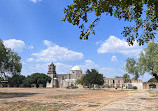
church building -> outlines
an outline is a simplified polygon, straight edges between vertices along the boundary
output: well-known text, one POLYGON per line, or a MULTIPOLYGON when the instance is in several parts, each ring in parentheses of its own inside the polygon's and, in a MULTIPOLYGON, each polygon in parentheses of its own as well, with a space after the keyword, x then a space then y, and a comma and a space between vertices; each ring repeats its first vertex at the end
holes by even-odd
POLYGON ((47 83, 46 87, 49 88, 60 88, 70 86, 71 84, 75 84, 76 80, 81 78, 82 74, 82 71, 80 67, 79 66, 75 66, 70 70, 70 74, 57 74, 56 71, 56 66, 52 63, 51 63, 48 68, 48 73, 46 74, 52 78, 52 79, 50 83, 47 83))

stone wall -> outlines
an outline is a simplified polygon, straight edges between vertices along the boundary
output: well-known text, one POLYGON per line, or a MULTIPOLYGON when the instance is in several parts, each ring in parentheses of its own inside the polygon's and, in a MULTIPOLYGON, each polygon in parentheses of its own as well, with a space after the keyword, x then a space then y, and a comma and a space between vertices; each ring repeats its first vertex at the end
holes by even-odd
POLYGON ((135 86, 139 89, 143 89, 143 83, 124 83, 125 88, 127 89, 131 89, 135 86))
POLYGON ((124 83, 122 78, 105 78, 104 80, 105 84, 104 82, 105 87, 122 87, 124 83))
POLYGON ((64 88, 70 86, 71 86, 71 84, 75 85, 76 81, 76 79, 67 79, 63 80, 63 86, 64 88))
POLYGON ((68 79, 72 78, 71 77, 71 75, 69 74, 58 74, 57 76, 59 87, 63 87, 63 80, 68 79))
POLYGON ((106 78, 104 79, 105 83, 104 82, 105 87, 115 87, 120 88, 118 87, 123 88, 130 89, 134 88, 132 87, 135 86, 139 89, 142 89, 143 87, 142 80, 135 80, 133 79, 129 81, 131 82, 127 83, 124 83, 124 82, 123 78, 106 78))
POLYGON ((147 82, 143 83, 143 88, 146 89, 150 89, 151 87, 150 86, 151 84, 155 84, 156 85, 156 89, 158 89, 158 83, 152 82, 147 82))
POLYGON ((71 79, 77 79, 81 78, 82 74, 82 71, 80 70, 72 70, 70 71, 71 77, 71 79))

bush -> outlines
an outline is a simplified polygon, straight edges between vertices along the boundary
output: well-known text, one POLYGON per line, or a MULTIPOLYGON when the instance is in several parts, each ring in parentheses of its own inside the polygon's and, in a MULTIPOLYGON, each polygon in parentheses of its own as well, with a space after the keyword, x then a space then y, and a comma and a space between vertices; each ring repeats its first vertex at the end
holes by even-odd
POLYGON ((138 88, 136 86, 132 86, 134 87, 132 88, 136 90, 138 88))
POLYGON ((70 86, 67 86, 66 89, 70 89, 70 86))
POLYGON ((72 86, 71 89, 77 89, 79 87, 75 86, 72 86))
POLYGON ((76 85, 72 84, 71 85, 66 87, 66 89, 77 89, 78 87, 76 85))

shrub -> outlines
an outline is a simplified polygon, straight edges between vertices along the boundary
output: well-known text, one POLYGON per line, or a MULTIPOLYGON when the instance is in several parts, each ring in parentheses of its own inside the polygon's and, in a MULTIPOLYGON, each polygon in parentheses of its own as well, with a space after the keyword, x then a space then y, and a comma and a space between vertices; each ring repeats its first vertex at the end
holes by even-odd
POLYGON ((132 88, 136 90, 138 88, 136 86, 132 86, 134 87, 132 88))
POLYGON ((77 89, 78 87, 76 85, 72 84, 71 85, 66 87, 66 89, 77 89))
POLYGON ((79 87, 75 86, 72 86, 71 89, 77 89, 79 87))
POLYGON ((70 86, 67 86, 66 89, 70 89, 70 86))

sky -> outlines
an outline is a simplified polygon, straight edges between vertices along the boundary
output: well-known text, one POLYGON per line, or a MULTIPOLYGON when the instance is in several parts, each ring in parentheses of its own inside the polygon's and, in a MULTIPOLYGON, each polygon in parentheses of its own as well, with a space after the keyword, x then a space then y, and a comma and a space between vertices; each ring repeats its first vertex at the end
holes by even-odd
MULTIPOLYGON (((72 0, 0 0, 0 37, 4 42, 5 46, 12 49, 16 52, 21 56, 21 60, 23 65, 21 74, 26 76, 37 72, 46 74, 48 69, 48 65, 53 62, 56 66, 57 74, 65 74, 70 73, 71 68, 76 65, 80 66, 85 74, 86 69, 90 69, 95 68, 107 78, 112 78, 116 76, 121 76, 126 73, 124 69, 126 62, 127 57, 133 57, 137 59, 139 52, 144 49, 148 45, 140 46, 136 43, 132 46, 128 46, 126 40, 121 33, 123 31, 123 27, 128 26, 133 24, 122 20, 119 20, 113 17, 102 15, 101 21, 95 26, 96 35, 90 35, 88 40, 79 40, 80 33, 80 29, 67 22, 61 22, 64 15, 63 8, 72 3, 72 0)), ((148 73, 139 79, 145 81, 149 80, 151 77, 148 73)), ((94 15, 89 15, 90 21, 95 19, 94 15)))

